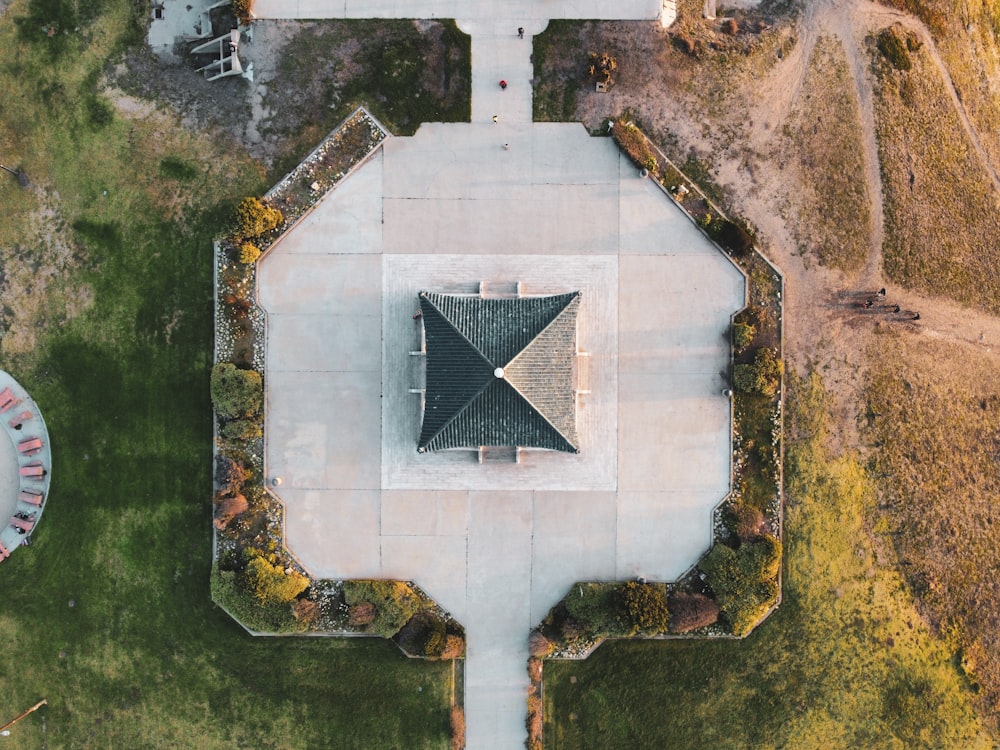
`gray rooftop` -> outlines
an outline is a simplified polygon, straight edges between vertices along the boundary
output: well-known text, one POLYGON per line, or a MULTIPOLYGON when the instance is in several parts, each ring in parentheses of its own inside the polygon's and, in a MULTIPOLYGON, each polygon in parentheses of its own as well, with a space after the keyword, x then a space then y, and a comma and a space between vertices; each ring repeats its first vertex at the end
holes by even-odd
POLYGON ((578 453, 574 381, 574 359, 576 351, 576 319, 581 293, 575 292, 553 296, 492 299, 473 296, 421 292, 419 296, 427 350, 426 398, 418 450, 422 452, 486 446, 517 446, 578 453))

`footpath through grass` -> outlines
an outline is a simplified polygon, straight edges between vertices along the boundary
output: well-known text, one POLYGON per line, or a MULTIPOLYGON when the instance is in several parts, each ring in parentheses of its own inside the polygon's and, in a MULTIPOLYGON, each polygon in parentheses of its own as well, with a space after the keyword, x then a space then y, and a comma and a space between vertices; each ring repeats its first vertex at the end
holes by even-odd
POLYGON ((802 380, 790 376, 790 435, 787 458, 786 570, 783 606, 746 640, 654 643, 619 642, 604 645, 585 662, 548 662, 545 667, 545 750, 568 748, 782 748, 993 748, 970 706, 970 692, 955 669, 952 655, 926 630, 895 572, 879 563, 867 527, 873 501, 871 487, 854 457, 830 455, 826 446, 826 410, 819 377, 802 380))
POLYGON ((124 121, 96 90, 100 69, 134 24, 129 1, 108 0, 49 56, 42 40, 26 43, 17 33, 13 19, 32 10, 35 2, 15 1, 0 22, 0 129, 4 160, 23 164, 36 188, 28 195, 11 180, 0 188, 0 251, 4 269, 38 276, 39 313, 27 320, 14 314, 15 332, 2 332, 0 362, 30 390, 46 416, 53 446, 52 496, 33 544, 0 565, 0 720, 6 721, 44 697, 49 705, 17 726, 4 745, 13 748, 444 748, 448 741, 449 666, 408 660, 390 643, 371 640, 251 639, 209 601, 211 422, 208 382, 212 342, 212 240, 240 197, 263 190, 262 171, 230 146, 181 129, 173 118, 159 113, 124 121), (41 248, 41 240, 72 249, 60 267, 41 248))

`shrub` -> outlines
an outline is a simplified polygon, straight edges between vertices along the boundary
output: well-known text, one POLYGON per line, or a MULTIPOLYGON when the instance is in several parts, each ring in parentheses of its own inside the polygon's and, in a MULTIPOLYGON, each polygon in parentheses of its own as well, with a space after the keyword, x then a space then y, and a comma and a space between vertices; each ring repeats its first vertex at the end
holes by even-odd
POLYGON ((248 563, 244 574, 248 589, 262 605, 289 603, 307 588, 309 584, 308 578, 294 570, 286 571, 279 566, 273 564, 259 554, 252 556, 248 563))
POLYGON ((231 0, 231 6, 234 14, 241 24, 247 25, 253 18, 253 10, 254 0, 231 0))
POLYGON ((758 350, 753 363, 740 363, 735 365, 733 382, 736 389, 748 393, 756 393, 772 398, 777 392, 780 385, 783 368, 783 364, 774 350, 765 347, 758 350))
POLYGON ((423 656, 433 658, 439 658, 445 649, 447 640, 446 622, 432 611, 422 611, 416 613, 399 631, 395 637, 397 644, 407 653, 414 656, 423 656))
POLYGON ((751 344, 757 333, 757 329, 751 324, 746 322, 738 321, 733 324, 733 346, 737 353, 745 351, 751 344))
POLYGON ((240 245, 239 252, 239 262, 248 265, 254 264, 261 255, 261 251, 256 245, 247 242, 240 245))
POLYGON ((303 598, 295 601, 293 608, 293 615, 297 621, 307 625, 313 625, 318 621, 320 612, 319 605, 316 601, 308 598, 303 598))
POLYGON ((440 655, 441 660, 452 660, 462 658, 465 653, 465 640, 461 635, 453 634, 448 634, 446 640, 444 649, 440 655))
POLYGON ((257 420, 235 420, 223 423, 219 428, 219 434, 221 438, 232 440, 250 440, 262 437, 262 424, 257 420))
POLYGON ((450 744, 451 750, 463 750, 465 743, 466 728, 464 711, 461 706, 453 705, 450 710, 450 727, 451 731, 450 744))
POLYGON ((246 471, 239 463, 221 453, 216 456, 215 473, 215 481, 218 487, 217 491, 219 495, 235 494, 239 491, 248 476, 246 471))
POLYGON ((529 682, 535 684, 541 684, 543 673, 543 663, 541 659, 536 657, 533 657, 528 659, 528 670, 529 682))
POLYGON ((244 512, 248 509, 248 503, 246 497, 240 494, 217 498, 216 517, 214 521, 215 527, 220 530, 224 530, 233 519, 244 512))
POLYGON ((723 33, 734 36, 738 34, 739 28, 738 22, 734 19, 730 18, 723 21, 721 25, 721 29, 723 33))
POLYGON ((761 536, 765 529, 765 520, 763 512, 757 507, 743 503, 735 503, 726 510, 726 523, 732 532, 742 541, 751 541, 761 536))
POLYGON ((247 197, 241 201, 236 210, 237 233, 242 238, 253 238, 258 237, 280 226, 284 219, 280 210, 266 205, 259 199, 254 197, 247 197))
POLYGON ((543 724, 542 704, 540 696, 536 693, 531 693, 527 699, 527 709, 526 726, 528 733, 528 741, 530 747, 537 743, 541 743, 543 724))
POLYGON ((911 69, 912 65, 907 44, 898 34, 894 28, 890 27, 880 31, 877 37, 877 48, 893 67, 902 71, 907 71, 911 69))
POLYGON ((744 257, 752 252, 754 247, 754 238, 749 229, 738 223, 724 219, 719 219, 709 224, 708 233, 717 243, 736 257, 744 257))
POLYGON ((635 634, 635 629, 630 623, 626 614, 619 589, 615 584, 603 583, 581 583, 573 586, 564 600, 565 607, 570 616, 583 628, 584 633, 592 637, 613 636, 627 636, 635 634))
POLYGON ((292 614, 292 609, 286 604, 264 606, 241 585, 240 579, 234 571, 221 570, 214 565, 210 583, 212 600, 224 607, 241 623, 252 630, 262 632, 300 632, 306 629, 306 624, 296 621, 292 614))
POLYGON ((253 417, 259 413, 263 404, 263 388, 261 376, 257 371, 239 369, 234 364, 222 362, 213 367, 211 379, 211 399, 217 413, 221 419, 239 420, 253 417))
POLYGON ((345 601, 349 606, 365 603, 373 605, 375 609, 375 618, 365 627, 365 632, 390 637, 396 634, 416 612, 420 605, 419 597, 407 583, 396 581, 374 580, 354 580, 345 582, 343 589, 345 601))
POLYGON ((607 53, 600 54, 593 52, 590 55, 588 74, 591 80, 610 84, 613 82, 612 75, 617 69, 617 61, 615 57, 607 53))
POLYGON ((348 624, 353 627, 360 627, 369 625, 373 622, 377 614, 375 605, 369 602, 362 602, 348 608, 348 624))
POLYGON ((657 166, 655 155, 646 138, 633 123, 625 123, 621 118, 612 123, 612 136, 619 146, 633 162, 637 166, 655 173, 657 166))
POLYGON ((544 657, 550 655, 554 649, 554 645, 541 633, 536 630, 531 633, 529 637, 529 654, 533 657, 544 657))
POLYGON ((640 630, 646 633, 653 634, 665 632, 668 626, 669 616, 664 586, 660 585, 629 581, 621 586, 621 595, 625 610, 632 624, 640 630))
POLYGON ((735 635, 741 636, 749 632, 776 600, 778 591, 775 579, 780 566, 781 549, 778 540, 770 536, 766 536, 754 542, 742 544, 737 550, 717 542, 699 564, 722 612, 727 616, 735 635))
POLYGON ((711 625, 717 621, 720 610, 718 603, 706 596, 694 593, 677 592, 670 597, 668 603, 670 611, 670 628, 673 633, 684 633, 711 625))

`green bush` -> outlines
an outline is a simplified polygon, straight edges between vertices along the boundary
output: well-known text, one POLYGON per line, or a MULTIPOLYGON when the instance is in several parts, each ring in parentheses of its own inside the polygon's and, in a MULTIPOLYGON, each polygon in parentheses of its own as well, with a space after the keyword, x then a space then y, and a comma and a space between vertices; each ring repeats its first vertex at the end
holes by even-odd
POLYGON ((254 554, 248 562, 244 574, 248 589, 263 606, 291 603, 309 584, 308 578, 294 570, 286 571, 281 566, 273 564, 258 554, 254 554))
POLYGON ((240 583, 238 575, 235 571, 220 570, 216 565, 211 573, 210 586, 212 600, 221 606, 246 627, 254 631, 263 632, 301 632, 307 628, 307 624, 296 621, 291 606, 286 604, 262 606, 240 583))
POLYGON ((634 634, 636 629, 629 621, 618 585, 611 583, 578 583, 571 588, 564 600, 564 605, 569 615, 582 627, 585 634, 591 637, 620 636, 629 636, 634 634))
POLYGON ((740 363, 735 365, 733 382, 737 390, 748 393, 756 393, 772 398, 777 392, 780 385, 783 368, 783 364, 774 350, 765 347, 758 350, 753 363, 740 363))
POLYGON ((628 581, 622 585, 620 590, 625 611, 630 621, 639 631, 649 634, 656 634, 665 632, 668 628, 669 614, 665 592, 665 586, 661 584, 651 584, 632 581, 628 581))
POLYGON ((250 265, 256 262, 261 254, 261 250, 254 244, 248 242, 240 245, 239 252, 239 261, 245 265, 250 265))
POLYGON ((219 417, 224 420, 240 420, 254 417, 259 414, 263 405, 263 386, 260 374, 256 371, 240 369, 230 363, 219 363, 213 368, 210 387, 212 403, 219 417))
POLYGON ((899 36, 895 29, 890 27, 880 31, 877 37, 877 48, 893 67, 902 71, 907 71, 911 69, 912 65, 907 44, 905 40, 899 36))
POLYGON ((749 632, 776 600, 778 593, 776 578, 780 566, 781 556, 780 542, 772 536, 766 536, 754 542, 742 544, 737 550, 717 542, 698 566, 705 573, 706 581, 711 588, 722 612, 727 616, 735 635, 742 636, 749 632))
POLYGON ((242 238, 255 238, 275 229, 280 226, 284 219, 280 210, 266 205, 259 199, 254 197, 247 197, 242 200, 236 210, 237 233, 242 238))
POLYGON ((745 351, 751 344, 757 333, 757 329, 751 324, 746 322, 738 321, 733 324, 733 346, 737 353, 745 351))
POLYGON ((257 420, 233 420, 235 421, 224 422, 219 428, 219 436, 225 439, 234 440, 252 440, 262 437, 262 424, 257 420))
POLYGON ((432 658, 440 658, 445 649, 447 642, 447 622, 435 613, 430 611, 419 611, 399 630, 395 637, 397 644, 407 653, 414 656, 422 656, 432 658))
POLYGON ((387 638, 395 635, 410 620, 420 607, 421 602, 415 591, 406 583, 397 581, 379 580, 353 580, 344 582, 343 591, 346 604, 352 607, 361 604, 371 604, 375 609, 375 617, 365 628, 364 632, 380 635, 387 638))

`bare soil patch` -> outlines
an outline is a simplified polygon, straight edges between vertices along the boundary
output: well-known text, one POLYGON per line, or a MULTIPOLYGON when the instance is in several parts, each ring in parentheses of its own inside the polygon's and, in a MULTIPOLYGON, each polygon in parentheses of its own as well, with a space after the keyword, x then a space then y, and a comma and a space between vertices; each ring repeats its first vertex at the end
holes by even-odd
POLYGON ((271 20, 254 22, 251 40, 245 40, 239 51, 245 67, 253 63, 254 81, 233 77, 210 82, 194 71, 202 63, 185 51, 193 45, 177 48, 177 63, 164 62, 146 50, 130 50, 109 75, 112 84, 133 97, 157 103, 177 113, 189 129, 210 129, 266 165, 275 178, 289 169, 359 104, 364 104, 395 133, 412 133, 421 122, 468 119, 471 81, 468 68, 469 42, 452 24, 436 21, 346 21, 330 20, 306 22, 271 20))

